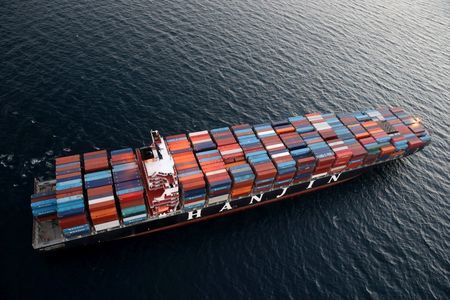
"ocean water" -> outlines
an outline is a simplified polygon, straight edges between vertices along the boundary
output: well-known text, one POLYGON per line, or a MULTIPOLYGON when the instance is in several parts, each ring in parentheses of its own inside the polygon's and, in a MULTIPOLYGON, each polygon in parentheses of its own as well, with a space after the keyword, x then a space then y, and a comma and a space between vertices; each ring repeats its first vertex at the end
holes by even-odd
POLYGON ((216 0, 150 1, 23 0, 2 2, 0 9, 0 263, 1 268, 0 299, 76 298, 81 299, 207 299, 448 299, 450 295, 450 189, 449 174, 450 40, 450 6, 448 1, 377 0, 323 1, 220 1, 216 0), (401 106, 419 115, 432 134, 433 142, 427 149, 413 156, 377 169, 351 182, 312 194, 227 217, 146 237, 46 255, 35 253, 31 246, 31 216, 29 201, 34 176, 51 176, 53 157, 101 148, 114 149, 126 146, 137 147, 149 142, 149 129, 158 129, 165 135, 212 128, 244 122, 254 124, 315 111, 328 112, 355 110, 383 105, 401 106))

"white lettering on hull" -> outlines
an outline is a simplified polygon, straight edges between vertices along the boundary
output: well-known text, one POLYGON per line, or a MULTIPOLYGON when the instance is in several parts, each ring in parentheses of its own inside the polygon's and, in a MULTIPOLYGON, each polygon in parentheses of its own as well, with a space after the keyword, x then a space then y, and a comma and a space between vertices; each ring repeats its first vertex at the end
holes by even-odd
POLYGON ((336 182, 339 178, 341 174, 341 173, 333 175, 332 175, 329 180, 328 183, 331 183, 332 181, 336 182))
MULTIPOLYGON (((188 220, 192 220, 201 217, 201 213, 202 209, 197 209, 199 210, 195 210, 188 212, 188 220)), ((250 200, 249 205, 262 201, 263 194, 257 195, 253 195, 250 200)), ((331 176, 327 183, 335 182, 338 181, 342 173, 340 173, 331 176)), ((220 210, 219 212, 221 212, 232 209, 232 207, 229 201, 228 200, 220 210)), ((282 197, 286 194, 289 187, 282 189, 281 194, 277 195, 276 198, 278 198, 282 197)), ((311 180, 306 188, 306 190, 312 188, 316 180, 311 180)))
POLYGON ((284 196, 288 188, 283 188, 282 193, 281 194, 276 196, 276 198, 280 198, 280 197, 284 196))
POLYGON ((314 184, 315 180, 313 180, 309 182, 309 184, 306 189, 308 189, 312 188, 313 184, 314 184))
POLYGON ((259 197, 256 195, 252 196, 249 204, 250 205, 254 203, 254 202, 252 201, 261 202, 263 194, 260 194, 259 197))
POLYGON ((197 209, 199 210, 190 211, 188 214, 188 220, 190 220, 201 217, 201 213, 202 209, 197 209))
POLYGON ((221 212, 225 210, 231 210, 232 208, 229 202, 226 202, 225 204, 219 212, 221 212))

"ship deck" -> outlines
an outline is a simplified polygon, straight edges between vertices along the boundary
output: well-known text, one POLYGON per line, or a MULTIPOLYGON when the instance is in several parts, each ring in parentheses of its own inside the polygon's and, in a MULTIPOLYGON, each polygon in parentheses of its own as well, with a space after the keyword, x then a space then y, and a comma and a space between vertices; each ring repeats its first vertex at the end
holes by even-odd
MULTIPOLYGON (((52 247, 50 246, 60 247, 63 245, 64 239, 61 228, 58 223, 57 219, 51 220, 38 221, 37 219, 33 218, 33 227, 32 244, 34 249, 38 249, 44 247, 52 247)), ((35 180, 34 189, 36 193, 51 191, 55 189, 56 180, 43 181, 35 180)))

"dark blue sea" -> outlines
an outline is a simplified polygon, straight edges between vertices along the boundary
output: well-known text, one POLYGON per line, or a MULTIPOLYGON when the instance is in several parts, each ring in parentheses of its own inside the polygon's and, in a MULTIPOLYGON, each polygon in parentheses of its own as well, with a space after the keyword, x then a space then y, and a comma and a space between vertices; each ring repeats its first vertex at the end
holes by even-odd
POLYGON ((450 299, 450 196, 449 163, 450 52, 450 4, 447 0, 301 1, 135 0, 131 1, 3 0, 0 10, 0 299, 401 299, 450 299), (244 122, 254 124, 315 111, 328 112, 351 111, 384 105, 401 106, 419 115, 432 134, 432 145, 416 155, 376 169, 351 182, 312 194, 227 217, 150 236, 45 255, 35 253, 31 246, 31 214, 29 202, 34 177, 52 175, 54 157, 104 148, 138 147, 149 143, 149 129, 158 129, 165 135, 212 128, 244 122))

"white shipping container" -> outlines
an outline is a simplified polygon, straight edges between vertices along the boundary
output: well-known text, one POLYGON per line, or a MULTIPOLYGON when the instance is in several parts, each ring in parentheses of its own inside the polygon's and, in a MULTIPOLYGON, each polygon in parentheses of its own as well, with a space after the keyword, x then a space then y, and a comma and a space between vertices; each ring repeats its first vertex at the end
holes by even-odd
POLYGON ((205 139, 193 141, 192 142, 194 145, 207 142, 211 142, 213 141, 209 138, 205 138, 205 139))
POLYGON ((270 156, 273 158, 276 158, 286 156, 290 155, 289 154, 289 153, 287 150, 286 152, 278 153, 270 156))
POLYGON ((225 195, 216 196, 216 197, 209 198, 208 202, 209 204, 213 204, 221 202, 228 200, 229 196, 229 194, 225 194, 225 195))
POLYGON ((104 202, 110 201, 114 201, 114 196, 110 195, 112 196, 108 196, 91 200, 88 201, 89 205, 91 205, 104 202))
POLYGON ((96 231, 100 231, 104 230, 109 229, 120 226, 120 224, 118 220, 113 221, 109 222, 94 225, 94 227, 96 231))
POLYGON ((274 148, 283 147, 284 149, 284 144, 280 143, 279 144, 271 145, 266 147, 267 150, 274 149, 274 148))
POLYGON ((325 123, 314 123, 313 125, 317 130, 321 130, 330 129, 332 128, 329 124, 324 122, 325 123))
POLYGON ((339 145, 344 144, 344 141, 338 141, 336 142, 330 143, 328 144, 331 148, 332 147, 339 145))
POLYGON ((347 150, 348 148, 348 146, 341 146, 343 147, 333 148, 331 149, 334 151, 347 150))
POLYGON ((264 136, 269 134, 273 134, 271 135, 275 134, 275 131, 273 130, 268 130, 260 132, 257 133, 259 137, 260 136, 264 136))
POLYGON ((190 137, 194 136, 203 135, 208 135, 209 137, 209 134, 207 130, 203 131, 195 132, 193 133, 189 133, 189 135, 190 137))
POLYGON ((223 155, 227 155, 231 154, 238 153, 242 152, 241 148, 236 148, 238 149, 233 149, 224 151, 220 151, 221 154, 223 155))
POLYGON ((217 170, 205 173, 205 175, 209 176, 218 174, 222 173, 226 173, 227 171, 224 169, 221 169, 217 170))
POLYGON ((316 115, 318 116, 308 116, 307 119, 311 121, 323 120, 321 119, 323 119, 321 115, 316 115))

